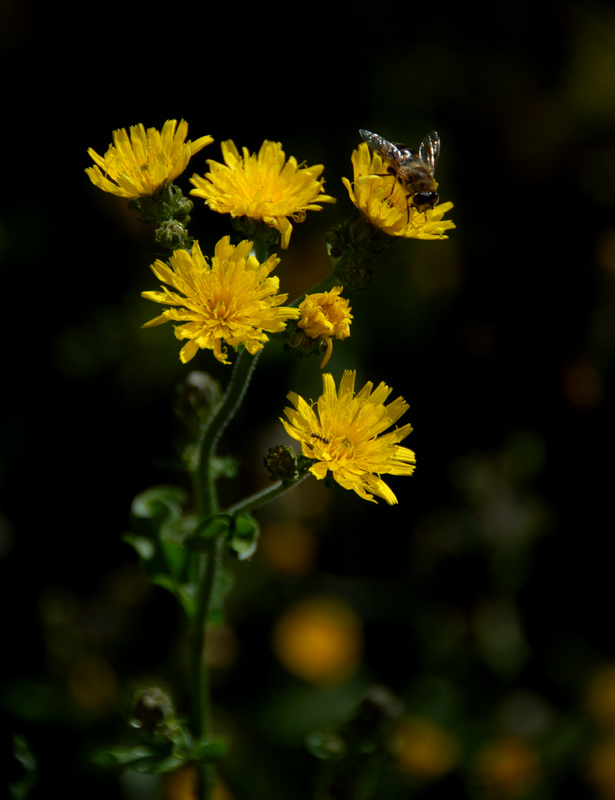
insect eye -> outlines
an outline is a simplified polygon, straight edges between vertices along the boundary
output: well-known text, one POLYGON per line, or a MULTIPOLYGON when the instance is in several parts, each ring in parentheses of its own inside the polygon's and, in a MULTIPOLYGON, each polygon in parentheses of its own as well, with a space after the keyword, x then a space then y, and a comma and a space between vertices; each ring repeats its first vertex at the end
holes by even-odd
POLYGON ((413 203, 418 206, 423 205, 427 205, 433 208, 437 204, 439 197, 438 192, 429 191, 417 192, 413 197, 413 203))

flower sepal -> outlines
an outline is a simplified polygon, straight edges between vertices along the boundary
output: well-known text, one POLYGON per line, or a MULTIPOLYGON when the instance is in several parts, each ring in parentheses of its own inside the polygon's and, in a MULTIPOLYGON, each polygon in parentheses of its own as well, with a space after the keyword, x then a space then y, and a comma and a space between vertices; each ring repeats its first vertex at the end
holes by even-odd
POLYGON ((173 772, 189 763, 216 763, 228 753, 228 743, 223 739, 208 737, 193 738, 185 719, 177 715, 170 699, 160 689, 151 688, 137 694, 133 702, 133 710, 129 723, 132 728, 139 731, 139 739, 138 743, 95 751, 91 756, 91 760, 99 766, 109 768, 125 767, 139 773, 160 774, 173 772), (143 711, 146 718, 143 723, 143 711))
POLYGON ((239 217, 231 217, 231 221, 232 227, 236 230, 244 237, 253 242, 254 249, 259 259, 266 260, 268 254, 272 252, 278 248, 280 244, 280 233, 277 229, 272 228, 263 221, 253 220, 246 216, 239 217))
POLYGON ((370 287, 373 277, 372 256, 382 254, 391 242, 391 238, 370 224, 368 220, 362 215, 357 213, 348 218, 338 226, 327 233, 327 239, 329 254, 335 278, 346 287, 354 291, 363 291, 370 287))
POLYGON ((293 358, 297 360, 302 360, 321 355, 326 349, 326 343, 322 336, 315 338, 310 338, 302 329, 298 327, 298 320, 290 320, 287 324, 286 329, 276 336, 283 342, 283 349, 287 351, 292 351, 293 358))
POLYGON ((169 220, 175 220, 185 225, 190 221, 190 217, 194 204, 192 200, 184 196, 180 187, 170 183, 167 187, 162 187, 152 194, 134 199, 129 201, 128 207, 140 214, 142 223, 159 223, 169 220))

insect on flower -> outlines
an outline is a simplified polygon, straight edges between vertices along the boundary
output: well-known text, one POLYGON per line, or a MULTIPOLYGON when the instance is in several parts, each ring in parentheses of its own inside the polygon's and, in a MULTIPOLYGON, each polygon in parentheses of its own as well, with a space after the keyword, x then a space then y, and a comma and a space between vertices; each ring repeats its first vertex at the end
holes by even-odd
POLYGON ((316 439, 320 441, 325 444, 329 444, 329 439, 317 433, 313 433, 312 432, 311 437, 316 439))
POLYGON ((418 152, 400 143, 392 143, 375 133, 361 129, 359 132, 364 142, 388 163, 388 172, 399 180, 403 188, 408 192, 409 202, 420 212, 432 209, 438 203, 439 197, 434 174, 440 151, 440 137, 434 130, 423 139, 418 152))

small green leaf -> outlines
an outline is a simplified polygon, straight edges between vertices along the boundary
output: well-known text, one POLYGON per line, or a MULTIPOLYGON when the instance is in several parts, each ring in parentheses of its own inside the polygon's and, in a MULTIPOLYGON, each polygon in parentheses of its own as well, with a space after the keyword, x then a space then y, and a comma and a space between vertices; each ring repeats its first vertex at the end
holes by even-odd
POLYGON ((186 763, 186 759, 172 755, 164 757, 156 756, 149 757, 136 762, 129 767, 138 773, 158 774, 170 772, 174 771, 186 763))
POLYGON ((90 755, 90 759, 99 766, 103 767, 126 766, 133 764, 144 759, 152 757, 154 752, 152 748, 145 746, 132 746, 128 747, 120 747, 96 751, 90 755))
POLYGON ((346 745, 343 739, 335 733, 330 731, 311 731, 306 738, 306 748, 315 756, 323 760, 328 760, 337 761, 345 755, 346 751, 346 745))
POLYGON ((233 519, 233 525, 231 535, 228 542, 229 549, 241 560, 249 559, 254 553, 257 547, 260 531, 260 527, 258 523, 251 514, 246 513, 239 515, 233 519))
POLYGON ((239 470, 237 459, 230 456, 226 456, 224 457, 214 457, 212 460, 212 477, 215 479, 222 477, 231 479, 237 477, 239 470))
POLYGON ((38 778, 36 758, 32 755, 27 741, 25 737, 16 733, 13 737, 14 748, 13 753, 14 758, 20 763, 21 767, 20 772, 22 776, 9 784, 9 793, 11 800, 26 800, 38 778))
POLYGON ((194 618, 196 611, 196 605, 197 591, 195 583, 185 583, 177 586, 177 596, 180 601, 189 620, 194 618))
POLYGON ((210 763, 218 761, 227 755, 229 748, 227 741, 216 739, 209 739, 204 737, 195 742, 192 746, 190 756, 191 760, 210 763))
POLYGON ((169 515, 180 517, 182 505, 187 502, 187 493, 183 488, 171 485, 153 486, 136 496, 132 503, 131 510, 134 516, 141 518, 160 518, 169 515))
POLYGON ((178 578, 181 576, 186 559, 188 554, 186 548, 180 543, 165 540, 161 538, 160 543, 160 548, 171 573, 178 578))
POLYGON ((155 553, 155 544, 151 539, 129 532, 122 535, 122 540, 133 547, 141 559, 146 561, 152 559, 155 553))
POLYGON ((156 574, 150 575, 150 579, 152 583, 161 587, 165 589, 175 595, 177 595, 177 584, 175 580, 171 575, 163 574, 156 574))
POLYGON ((208 549, 210 547, 212 540, 221 535, 227 535, 231 525, 231 519, 228 515, 222 514, 210 518, 200 523, 194 532, 186 538, 184 543, 189 549, 196 550, 208 549))

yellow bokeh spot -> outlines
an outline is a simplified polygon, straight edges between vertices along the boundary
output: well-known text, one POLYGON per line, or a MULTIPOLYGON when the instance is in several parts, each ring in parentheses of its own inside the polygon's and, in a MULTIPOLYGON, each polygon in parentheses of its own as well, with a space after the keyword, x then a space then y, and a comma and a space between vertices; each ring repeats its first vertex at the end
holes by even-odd
POLYGON ((460 751, 459 744, 455 737, 439 726, 426 719, 417 717, 408 717, 401 722, 395 734, 397 762, 401 770, 417 778, 424 779, 434 779, 453 769, 459 761, 460 751))
POLYGON ((272 642, 274 651, 281 662, 290 672, 311 683, 318 684, 336 683, 348 678, 357 670, 362 650, 362 632, 360 620, 347 604, 335 598, 315 598, 299 604, 287 610, 278 621, 273 631, 272 642))
POLYGON ((608 729, 615 729, 615 663, 603 667, 594 673, 590 679, 586 693, 586 705, 589 713, 600 725, 608 729))
POLYGON ((480 783, 486 791, 487 796, 497 795, 503 798, 523 798, 534 790, 540 774, 539 756, 537 752, 524 740, 513 737, 505 737, 485 745, 484 749, 479 753, 477 761, 477 770, 480 783))
POLYGON ((286 522, 268 526, 262 531, 259 543, 259 551, 273 568, 282 572, 292 575, 303 575, 309 573, 313 566, 316 553, 316 541, 314 537, 306 527, 298 523, 286 522))
POLYGON ((112 708, 116 702, 118 690, 118 681, 115 673, 107 661, 99 656, 91 654, 81 657, 71 670, 68 680, 68 686, 70 694, 74 701, 83 708, 91 711, 100 712, 112 708))
MULTIPOLYGON (((161 800, 198 800, 197 781, 197 772, 195 766, 191 764, 174 772, 164 774, 161 781, 160 794, 161 800)), ((212 800, 232 800, 232 796, 224 784, 217 777, 213 792, 212 800)))
POLYGON ((593 747, 589 754, 588 760, 587 773, 588 780, 594 787, 597 793, 598 797, 604 800, 615 800, 615 736, 600 743, 593 747))

